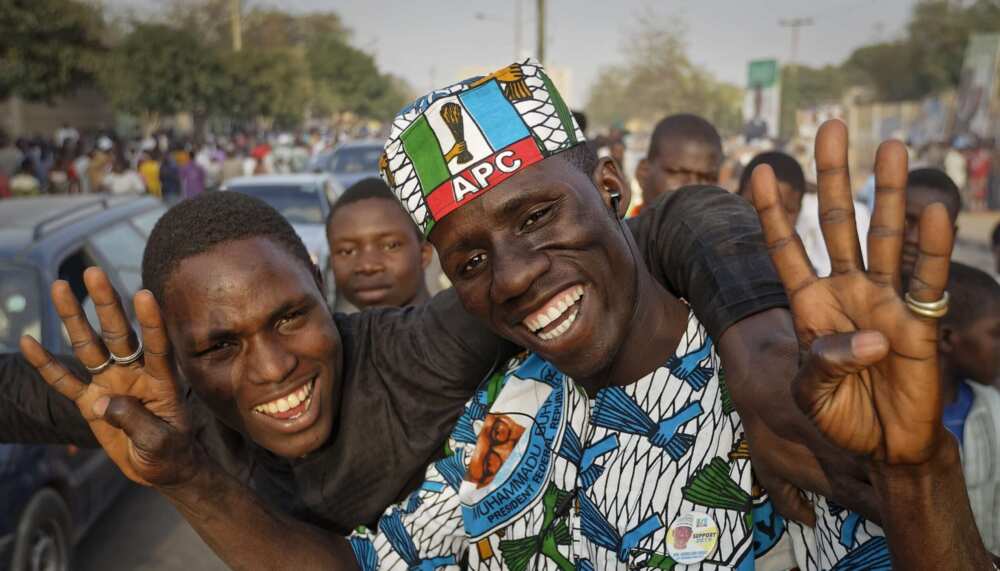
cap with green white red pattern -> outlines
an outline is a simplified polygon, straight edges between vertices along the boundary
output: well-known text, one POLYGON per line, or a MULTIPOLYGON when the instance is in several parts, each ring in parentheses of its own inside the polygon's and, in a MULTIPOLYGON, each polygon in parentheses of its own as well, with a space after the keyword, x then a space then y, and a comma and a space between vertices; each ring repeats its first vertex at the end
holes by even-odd
POLYGON ((400 111, 394 121, 380 161, 380 170, 384 179, 426 237, 437 222, 461 206, 483 195, 520 170, 584 141, 584 136, 563 100, 540 64, 530 59, 520 63, 514 63, 486 76, 471 78, 427 94, 400 111))

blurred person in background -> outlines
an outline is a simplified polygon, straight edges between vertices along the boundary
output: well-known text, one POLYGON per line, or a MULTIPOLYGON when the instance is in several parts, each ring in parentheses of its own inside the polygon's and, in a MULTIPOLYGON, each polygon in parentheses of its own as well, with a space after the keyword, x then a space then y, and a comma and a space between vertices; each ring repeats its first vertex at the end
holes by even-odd
POLYGON ((986 548, 994 553, 1000 553, 1000 473, 1000 394, 994 386, 1000 376, 1000 284, 985 272, 954 261, 951 265, 948 287, 951 301, 948 313, 941 318, 939 344, 944 425, 958 440, 962 453, 962 463, 971 507, 986 548))
POLYGON ((924 208, 934 203, 941 203, 946 207, 955 235, 958 231, 957 219, 962 207, 962 198, 958 187, 943 171, 933 168, 920 168, 911 170, 908 174, 907 184, 906 220, 901 270, 904 276, 911 276, 919 253, 918 236, 919 217, 924 208))
POLYGON ((165 152, 162 157, 159 167, 159 172, 161 192, 162 199, 169 204, 175 203, 181 199, 182 193, 182 185, 180 171, 180 167, 175 158, 176 149, 171 152, 165 152))
POLYGON ((142 177, 137 170, 131 169, 123 158, 119 157, 114 160, 111 171, 103 178, 101 189, 105 192, 116 195, 131 194, 139 194, 146 191, 146 186, 142 177))
MULTIPOLYGON (((326 229, 331 261, 339 300, 344 300, 358 310, 378 306, 400 307, 422 303, 430 299, 424 272, 434 255, 431 246, 425 239, 386 184, 380 178, 366 178, 349 187, 332 207, 326 229)), ((341 308, 338 300, 338 311, 344 311, 352 308, 341 308)))
POLYGON ((952 146, 947 150, 944 160, 944 170, 949 177, 953 181, 960 191, 963 191, 967 183, 967 175, 968 175, 966 158, 960 150, 952 146))
POLYGON ((25 157, 23 152, 14 144, 5 131, 0 130, 0 175, 4 175, 8 179, 12 178, 20 169, 25 157))
POLYGON ((88 173, 91 158, 91 154, 83 140, 79 140, 76 146, 75 157, 72 163, 72 176, 76 179, 80 193, 86 194, 91 192, 91 188, 88 173))
POLYGON ((96 148, 92 154, 85 172, 88 179, 88 186, 91 192, 96 192, 101 190, 104 177, 111 171, 113 161, 114 143, 108 136, 102 136, 98 139, 96 148))
POLYGON ((998 222, 993 229, 991 239, 991 246, 994 262, 994 274, 1000 277, 1000 222, 998 222))
POLYGON ((57 148, 62 148, 69 143, 74 143, 81 137, 78 131, 67 123, 63 122, 60 128, 55 131, 53 139, 57 148))
POLYGON ((160 177, 160 169, 159 152, 154 142, 151 148, 145 148, 141 151, 138 162, 138 171, 144 182, 148 193, 158 198, 162 197, 162 191, 160 177))
POLYGON ((192 198, 199 195, 205 191, 206 174, 204 170, 193 157, 189 150, 179 150, 174 153, 179 167, 179 174, 181 181, 182 197, 185 199, 192 198))
POLYGON ((788 215, 790 221, 794 226, 798 219, 803 206, 804 195, 806 190, 806 183, 803 170, 795 158, 783 152, 777 151, 769 151, 756 155, 743 170, 739 180, 738 193, 752 203, 750 180, 752 172, 757 166, 765 164, 771 167, 776 177, 782 206, 788 215))
POLYGON ((721 138, 713 125, 701 117, 691 114, 676 114, 664 118, 655 126, 648 149, 647 156, 639 161, 635 175, 641 190, 642 204, 650 205, 663 195, 672 193, 682 187, 697 184, 717 184, 723 155, 721 138))
POLYGON ((992 144, 991 142, 980 142, 969 154, 967 165, 968 175, 968 187, 966 195, 966 206, 973 211, 979 211, 986 208, 986 197, 991 169, 992 154, 989 148, 992 144))
POLYGON ((36 196, 41 194, 41 185, 39 181, 36 177, 30 160, 24 159, 18 171, 9 180, 10 191, 13 197, 19 197, 36 196))
POLYGON ((220 175, 222 183, 237 177, 244 176, 244 157, 238 152, 238 148, 231 142, 227 142, 225 146, 225 157, 222 162, 220 175))

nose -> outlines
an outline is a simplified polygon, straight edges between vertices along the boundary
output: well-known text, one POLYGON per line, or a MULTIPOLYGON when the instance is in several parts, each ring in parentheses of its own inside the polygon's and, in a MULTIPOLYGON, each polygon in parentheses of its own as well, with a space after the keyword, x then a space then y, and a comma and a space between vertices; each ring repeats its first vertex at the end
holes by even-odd
POLYGON ((295 354, 288 350, 276 334, 258 334, 251 343, 248 358, 249 364, 248 377, 250 381, 256 384, 277 384, 286 380, 297 367, 298 359, 295 354))
POLYGON ((376 274, 385 270, 385 266, 380 252, 375 248, 365 248, 359 254, 359 259, 356 268, 356 272, 363 275, 371 275, 376 274))
POLYGON ((497 246, 493 252, 492 267, 491 301, 498 305, 517 298, 527 292, 535 281, 548 270, 550 263, 548 257, 543 253, 527 248, 520 247, 515 243, 504 243, 497 246))

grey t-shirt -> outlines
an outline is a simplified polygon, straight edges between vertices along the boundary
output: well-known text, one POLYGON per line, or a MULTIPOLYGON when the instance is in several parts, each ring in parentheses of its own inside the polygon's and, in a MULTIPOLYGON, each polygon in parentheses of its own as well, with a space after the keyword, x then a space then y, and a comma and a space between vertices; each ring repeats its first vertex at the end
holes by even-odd
MULTIPOLYGON (((438 453, 466 401, 491 370, 519 350, 486 330, 482 324, 464 312, 453 291, 444 291, 422 306, 403 309, 381 309, 334 317, 342 338, 344 359, 340 420, 327 444, 304 459, 292 461, 277 457, 220 423, 191 391, 187 392, 198 442, 230 473, 253 486, 269 504, 296 517, 342 533, 362 524, 374 523, 386 506, 400 499, 418 484, 426 466, 438 453)), ((732 324, 759 311, 788 305, 782 287, 768 258, 756 216, 743 199, 712 187, 689 187, 654 205, 628 224, 653 275, 673 293, 688 300, 699 319, 716 340, 732 324)), ((0 442, 73 443, 82 446, 98 445, 73 404, 50 389, 18 353, 0 356, 0 442)), ((85 371, 68 356, 63 359, 84 379, 85 371)))

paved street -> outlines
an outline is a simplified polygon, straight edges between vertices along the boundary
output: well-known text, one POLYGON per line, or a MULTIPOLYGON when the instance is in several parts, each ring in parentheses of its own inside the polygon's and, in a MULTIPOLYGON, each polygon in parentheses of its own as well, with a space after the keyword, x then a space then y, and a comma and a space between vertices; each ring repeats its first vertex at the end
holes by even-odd
POLYGON ((131 485, 78 544, 74 569, 85 571, 221 571, 228 569, 211 551, 165 499, 153 490, 131 485))

